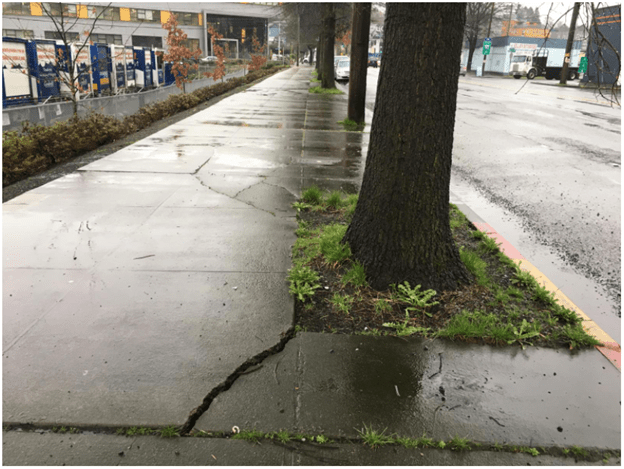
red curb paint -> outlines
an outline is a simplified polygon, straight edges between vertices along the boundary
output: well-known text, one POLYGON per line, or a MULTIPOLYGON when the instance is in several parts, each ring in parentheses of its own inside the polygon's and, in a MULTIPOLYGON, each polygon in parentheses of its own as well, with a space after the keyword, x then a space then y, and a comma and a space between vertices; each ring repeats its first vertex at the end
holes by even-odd
MULTIPOLYGON (((514 247, 488 224, 484 222, 473 222, 476 228, 486 233, 500 244, 499 249, 511 259, 520 260, 526 260, 515 247, 514 247)), ((615 342, 604 342, 604 346, 596 346, 595 348, 601 353, 621 372, 621 346, 615 342)))
POLYGON ((521 260, 526 260, 515 247, 505 239, 488 224, 479 222, 472 223, 481 231, 485 232, 491 237, 495 239, 500 244, 500 248, 503 253, 512 259, 521 260))
POLYGON ((617 350, 613 350, 608 347, 604 347, 596 346, 596 350, 597 349, 621 372, 621 354, 620 347, 614 343, 613 345, 617 346, 617 350))

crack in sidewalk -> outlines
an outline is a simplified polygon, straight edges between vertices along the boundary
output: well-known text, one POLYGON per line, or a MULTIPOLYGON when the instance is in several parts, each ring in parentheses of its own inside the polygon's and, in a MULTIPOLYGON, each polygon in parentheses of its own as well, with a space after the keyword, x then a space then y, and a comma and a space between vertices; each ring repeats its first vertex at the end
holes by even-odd
POLYGON ((258 365, 268 357, 281 352, 289 341, 296 336, 295 326, 291 326, 282 336, 279 342, 250 358, 236 368, 226 379, 211 390, 204 398, 202 404, 193 410, 189 415, 186 422, 182 426, 180 430, 180 435, 184 436, 189 434, 200 417, 208 410, 214 399, 222 393, 230 389, 236 380, 243 375, 257 370, 247 370, 252 367, 258 365))

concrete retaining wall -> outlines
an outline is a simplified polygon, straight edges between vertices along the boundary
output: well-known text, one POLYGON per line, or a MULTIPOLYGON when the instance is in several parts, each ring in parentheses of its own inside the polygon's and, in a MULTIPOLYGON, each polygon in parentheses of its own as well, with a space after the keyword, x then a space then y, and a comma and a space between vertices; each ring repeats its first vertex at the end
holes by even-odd
MULTIPOLYGON (((159 88, 139 93, 125 94, 116 96, 88 99, 78 102, 78 113, 80 117, 87 116, 91 111, 120 118, 136 113, 141 108, 153 103, 165 100, 169 95, 183 93, 174 84, 166 87, 159 88)), ((58 122, 69 120, 73 114, 73 107, 71 102, 63 102, 34 105, 3 109, 3 130, 17 130, 21 129, 23 121, 28 121, 34 124, 39 124, 48 126, 58 122)), ((213 85, 213 78, 208 79, 204 78, 186 84, 186 92, 188 93, 200 88, 213 85)), ((226 79, 243 75, 243 71, 239 71, 227 75, 226 79)))

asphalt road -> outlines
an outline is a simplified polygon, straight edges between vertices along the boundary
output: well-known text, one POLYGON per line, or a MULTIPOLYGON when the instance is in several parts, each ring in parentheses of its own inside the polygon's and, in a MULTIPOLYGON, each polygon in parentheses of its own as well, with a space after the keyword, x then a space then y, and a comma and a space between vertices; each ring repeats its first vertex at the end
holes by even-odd
MULTIPOLYGON (((460 77, 454 144, 452 191, 460 194, 463 200, 515 246, 574 302, 616 340, 620 343, 621 287, 621 108, 609 102, 608 97, 574 87, 560 88, 555 81, 535 80, 530 82, 502 77, 484 77, 460 77)), ((367 83, 367 107, 373 111, 380 69, 369 69, 367 83)), ((339 88, 347 90, 348 85, 340 84, 339 88)))

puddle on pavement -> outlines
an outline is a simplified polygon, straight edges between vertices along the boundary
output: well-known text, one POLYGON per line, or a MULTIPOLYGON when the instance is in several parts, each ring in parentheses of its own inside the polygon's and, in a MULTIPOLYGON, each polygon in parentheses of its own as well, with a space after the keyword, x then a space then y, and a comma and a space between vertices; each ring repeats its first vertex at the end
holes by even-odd
POLYGON ((346 391, 358 398, 352 400, 348 411, 377 420, 377 415, 387 421, 398 422, 406 417, 412 420, 411 403, 417 399, 422 390, 422 381, 426 368, 426 364, 422 354, 407 353, 407 348, 398 354, 394 347, 384 347, 381 342, 371 347, 362 347, 358 352, 350 355, 349 360, 345 361, 343 371, 347 387, 346 391))

